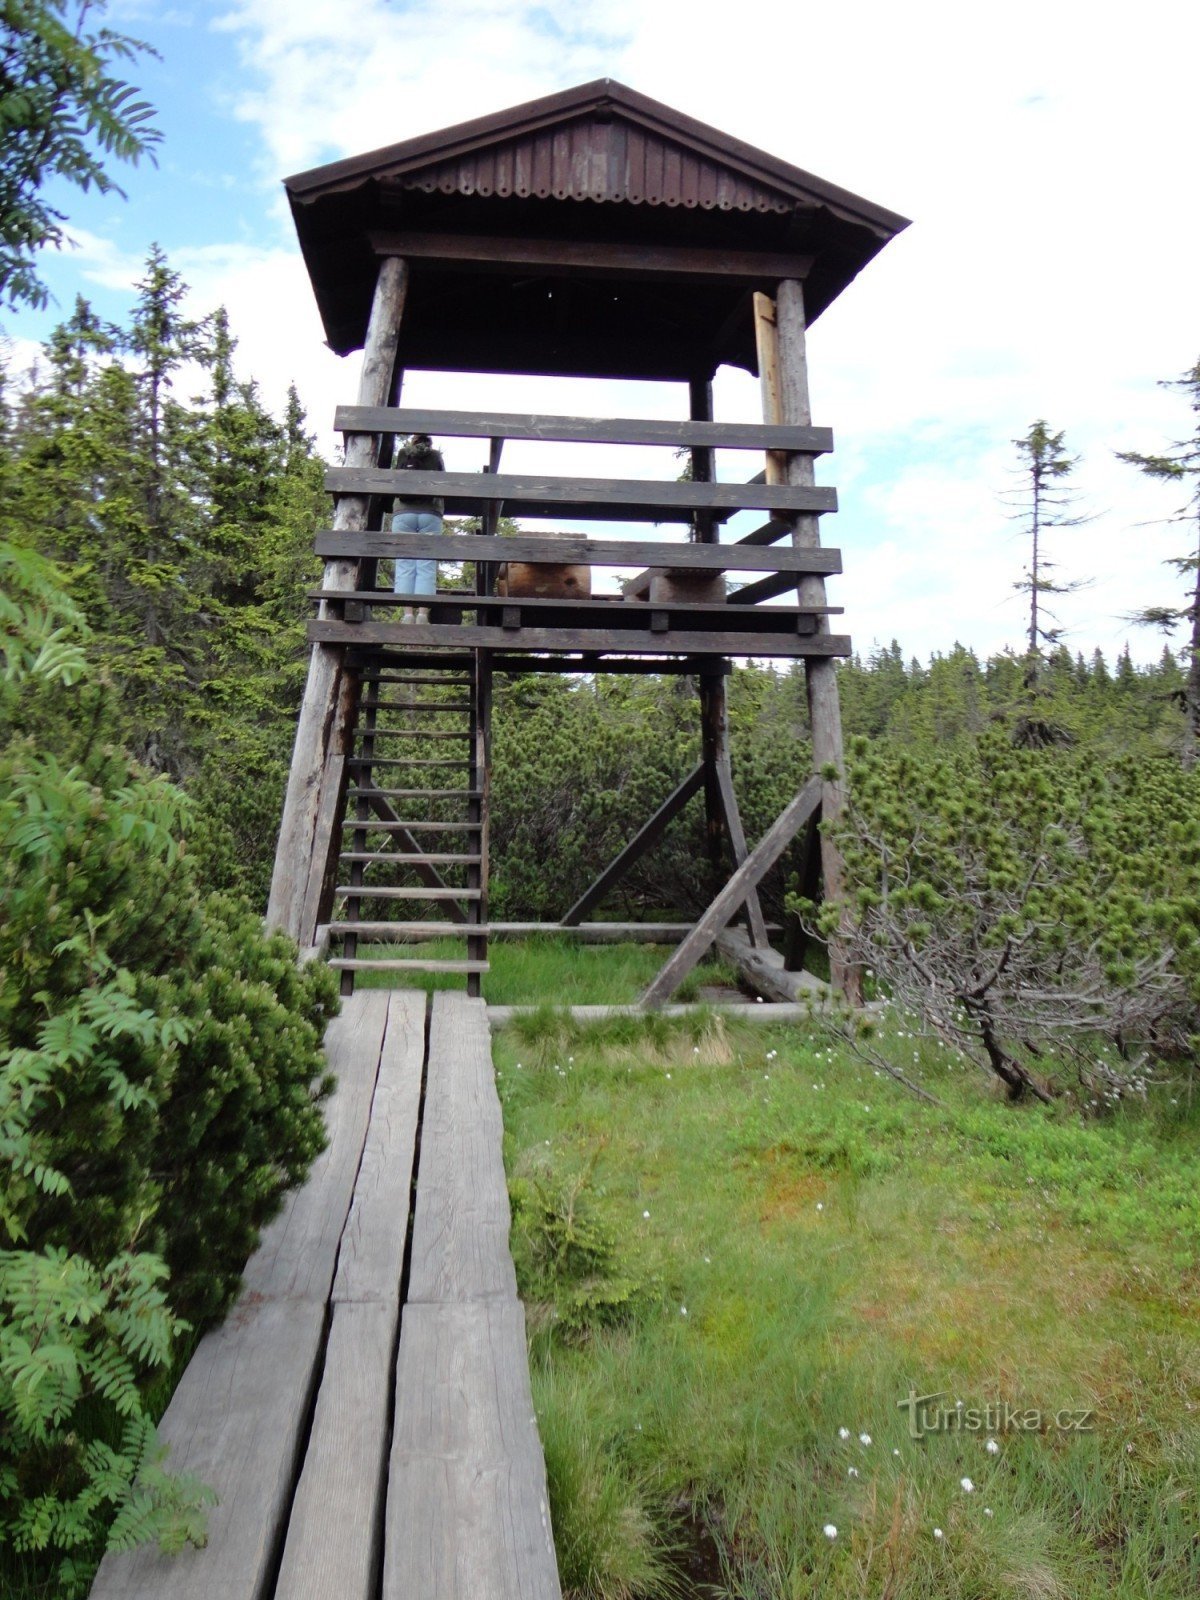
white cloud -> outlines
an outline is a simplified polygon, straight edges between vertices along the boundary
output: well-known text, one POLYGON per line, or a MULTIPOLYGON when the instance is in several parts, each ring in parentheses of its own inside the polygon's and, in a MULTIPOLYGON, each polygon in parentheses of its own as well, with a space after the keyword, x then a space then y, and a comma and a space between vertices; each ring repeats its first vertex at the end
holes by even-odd
MULTIPOLYGON (((234 0, 214 19, 243 65, 231 112, 258 132, 262 183, 277 197, 280 175, 399 140, 598 76, 611 76, 915 219, 813 328, 814 415, 834 427, 840 445, 824 476, 839 485, 843 508, 825 535, 845 549, 847 573, 836 587, 858 642, 899 637, 909 652, 947 648, 958 637, 984 651, 1021 639, 1020 600, 1010 590, 1025 558, 1001 505, 1014 440, 1043 415, 1084 459, 1077 476, 1097 522, 1057 540, 1065 575, 1096 574, 1095 586, 1061 602, 1071 647, 1117 649, 1128 634, 1137 655, 1157 654, 1158 638, 1130 633, 1121 616, 1174 590, 1162 563, 1179 532, 1141 526, 1174 504, 1112 455, 1117 448, 1150 448, 1187 430, 1184 405, 1155 386, 1200 353, 1200 209, 1194 205, 1194 85, 1200 10, 1161 0, 1109 16, 1058 0, 1016 0, 992 10, 951 0, 855 0, 818 12, 771 0, 735 12, 716 0, 583 0, 555 9, 518 0, 341 0, 234 0)), ((202 304, 228 303, 245 362, 275 403, 294 377, 318 427, 356 390, 357 362, 328 355, 289 225, 278 239, 171 254, 202 304)), ((681 414, 678 392, 575 388, 506 379, 460 380, 414 373, 406 397, 445 404, 681 414)), ((755 416, 757 385, 743 374, 720 375, 719 415, 755 416)), ((132 265, 92 236, 82 265, 98 281, 111 282, 132 265)), ((648 456, 625 453, 619 470, 649 472, 648 456)), ((474 465, 473 447, 455 446, 456 457, 474 465)))

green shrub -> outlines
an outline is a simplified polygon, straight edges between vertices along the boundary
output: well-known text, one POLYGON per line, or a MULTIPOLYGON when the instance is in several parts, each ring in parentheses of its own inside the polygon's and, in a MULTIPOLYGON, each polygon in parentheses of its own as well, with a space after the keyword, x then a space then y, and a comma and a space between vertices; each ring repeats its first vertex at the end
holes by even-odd
POLYGON ((170 1363, 180 1332, 228 1303, 260 1228, 323 1145, 321 1034, 336 1003, 333 975, 316 964, 298 971, 290 942, 263 936, 252 913, 235 901, 201 898, 184 842, 189 816, 185 798, 162 778, 149 778, 96 735, 104 719, 77 718, 77 621, 45 562, 0 548, 0 565, 11 588, 0 611, 4 666, 0 689, 0 1312, 0 1552, 25 1552, 36 1579, 63 1595, 78 1592, 99 1549, 156 1537, 169 1546, 198 1536, 200 1493, 161 1471, 145 1399, 147 1381, 170 1363), (56 754, 14 729, 13 702, 37 697, 55 719, 56 754))

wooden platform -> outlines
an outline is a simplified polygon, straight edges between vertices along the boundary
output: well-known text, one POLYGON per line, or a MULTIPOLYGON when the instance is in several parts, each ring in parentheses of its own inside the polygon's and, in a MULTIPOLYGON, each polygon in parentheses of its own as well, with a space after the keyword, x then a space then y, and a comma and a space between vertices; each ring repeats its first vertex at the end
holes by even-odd
POLYGON ((105 1557, 92 1591, 93 1600, 541 1600, 560 1600, 542 1458, 529 1385, 523 1312, 508 1247, 509 1213, 485 1005, 456 991, 425 995, 368 989, 351 996, 329 1031, 326 1053, 339 1084, 325 1111, 330 1138, 305 1187, 292 1195, 249 1264, 243 1293, 227 1319, 201 1342, 160 1425, 173 1468, 198 1475, 218 1493, 205 1548, 167 1557, 149 1549, 105 1557))

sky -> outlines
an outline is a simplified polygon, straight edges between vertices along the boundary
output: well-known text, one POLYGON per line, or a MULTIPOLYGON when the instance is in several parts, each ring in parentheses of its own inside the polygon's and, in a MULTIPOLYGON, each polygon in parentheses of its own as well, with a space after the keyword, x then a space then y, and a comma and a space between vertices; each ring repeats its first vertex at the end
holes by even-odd
MULTIPOLYGON (((108 21, 159 51, 130 74, 160 111, 160 164, 118 172, 128 200, 63 195, 74 247, 44 261, 56 308, 6 317, 2 330, 20 366, 80 292, 113 319, 126 315, 148 246, 156 241, 191 287, 195 312, 228 306, 242 370, 276 409, 294 380, 324 449, 334 452, 333 406, 356 398, 359 359, 328 352, 281 188, 282 177, 600 77, 611 77, 913 220, 812 327, 809 350, 814 422, 833 427, 837 447, 817 475, 838 488, 841 511, 823 522, 823 539, 842 548, 845 572, 829 589, 860 652, 895 640, 922 660, 961 641, 983 655, 1022 644, 1027 599, 1015 590, 1029 553, 1007 496, 1017 484, 1015 441, 1039 418, 1064 434, 1086 523, 1049 536, 1058 578, 1088 582, 1054 604, 1070 649, 1156 659, 1164 638, 1128 622, 1140 607, 1182 602, 1181 580, 1163 563, 1195 542, 1187 527, 1165 524, 1184 496, 1116 460, 1118 450, 1156 451, 1193 432, 1186 397, 1163 386, 1200 358, 1200 210, 1195 169, 1194 68, 1200 49, 1200 8, 1191 0, 1146 0, 1131 10, 1056 0, 1009 0, 1003 7, 913 0, 906 6, 858 0, 810 9, 793 1, 568 0, 556 7, 513 0, 179 0, 109 0, 108 21)), ((637 416, 685 416, 687 395, 678 387, 410 373, 406 403, 637 416)), ((650 451, 611 452, 597 465, 564 447, 506 451, 506 468, 674 476, 678 466, 650 451)), ((718 419, 759 420, 757 380, 722 368, 715 388, 718 419)), ((478 443, 448 445, 448 466, 477 469, 478 443)), ((749 476, 745 457, 722 455, 719 476, 749 476)))

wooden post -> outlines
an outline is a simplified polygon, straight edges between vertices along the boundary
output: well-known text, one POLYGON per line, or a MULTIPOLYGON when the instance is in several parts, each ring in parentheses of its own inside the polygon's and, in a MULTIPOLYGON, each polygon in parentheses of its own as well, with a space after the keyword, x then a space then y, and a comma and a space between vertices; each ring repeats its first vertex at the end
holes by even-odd
MULTIPOLYGON (((305 901, 311 870, 325 870, 313 863, 326 763, 345 737, 340 709, 345 703, 342 680, 345 669, 345 646, 314 645, 294 745, 266 919, 268 928, 286 931, 302 944, 311 941, 312 930, 305 926, 305 901)), ((392 257, 381 262, 365 343, 359 391, 360 404, 383 405, 389 403, 396 364, 399 330, 409 277, 405 261, 392 257)), ((366 526, 370 500, 364 495, 344 495, 334 511, 333 528, 361 532, 366 526)), ((346 465, 369 468, 379 461, 379 440, 377 435, 357 434, 346 437, 346 465)), ((358 582, 358 561, 337 559, 326 562, 322 587, 328 590, 354 590, 358 582)), ((321 601, 321 617, 327 617, 336 601, 321 601)))
MULTIPOLYGON (((478 840, 480 862, 467 867, 468 888, 479 889, 479 897, 468 902, 467 917, 468 928, 467 947, 469 961, 486 961, 488 954, 487 934, 470 934, 470 925, 486 926, 488 917, 489 833, 488 819, 490 795, 492 678, 490 652, 481 649, 473 652, 472 670, 473 678, 471 696, 473 707, 469 784, 472 796, 468 803, 468 819, 479 831, 473 836, 478 840)), ((472 971, 467 978, 467 991, 470 998, 479 998, 482 993, 482 974, 472 971)))
MULTIPOLYGON (((767 295, 755 294, 755 322, 765 423, 812 424, 807 372, 806 325, 802 285, 798 280, 782 281, 774 304, 767 295)), ((844 755, 835 662, 831 658, 806 657, 806 684, 816 773, 821 776, 827 767, 837 768, 838 778, 822 778, 821 814, 823 822, 834 823, 844 805, 844 755)), ((813 486, 815 478, 812 456, 768 452, 766 479, 798 486, 813 486)), ((828 898, 840 901, 844 894, 844 872, 839 848, 827 829, 821 829, 821 850, 824 891, 828 898)), ((861 1000, 861 975, 846 962, 836 936, 829 946, 831 985, 854 1004, 861 1000)), ((818 515, 800 512, 792 518, 792 544, 798 548, 816 548, 821 544, 818 515)), ((826 605, 824 578, 805 575, 797 584, 798 605, 826 605)), ((817 635, 830 631, 827 618, 818 612, 816 619, 817 635)))
MULTIPOLYGON (((711 896, 719 893, 724 877, 724 841, 728 836, 735 870, 746 860, 747 847, 736 798, 729 755, 726 687, 727 659, 720 657, 701 658, 698 680, 701 710, 701 738, 706 814, 706 838, 711 896)), ((713 421, 712 377, 689 381, 690 418, 695 421, 713 421)), ((743 910, 751 943, 759 947, 768 944, 765 922, 756 890, 750 890, 743 910)), ((715 482, 715 451, 710 447, 692 447, 690 451, 693 482, 715 482)), ((711 512, 696 511, 692 535, 697 543, 716 543, 719 531, 711 512)))

